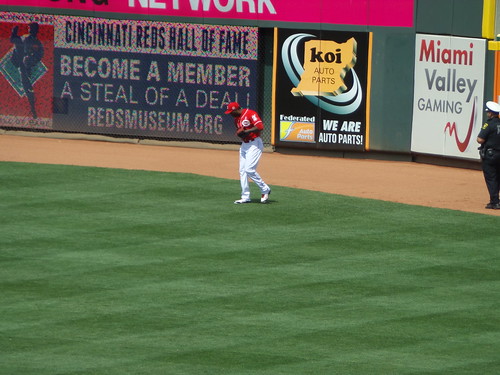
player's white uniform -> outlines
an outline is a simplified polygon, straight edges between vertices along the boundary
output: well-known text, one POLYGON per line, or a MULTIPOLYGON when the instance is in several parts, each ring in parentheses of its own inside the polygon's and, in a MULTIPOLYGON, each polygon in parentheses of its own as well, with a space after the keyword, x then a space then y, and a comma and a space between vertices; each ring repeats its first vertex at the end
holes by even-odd
POLYGON ((242 192, 241 193, 241 198, 245 200, 250 200, 250 190, 248 178, 250 178, 259 188, 262 195, 270 192, 270 188, 263 180, 256 170, 263 151, 263 143, 260 135, 260 131, 264 128, 262 120, 255 111, 248 109, 244 109, 241 115, 234 120, 237 128, 249 129, 255 126, 259 129, 259 132, 254 132, 248 134, 243 140, 240 148, 239 167, 240 180, 242 192))

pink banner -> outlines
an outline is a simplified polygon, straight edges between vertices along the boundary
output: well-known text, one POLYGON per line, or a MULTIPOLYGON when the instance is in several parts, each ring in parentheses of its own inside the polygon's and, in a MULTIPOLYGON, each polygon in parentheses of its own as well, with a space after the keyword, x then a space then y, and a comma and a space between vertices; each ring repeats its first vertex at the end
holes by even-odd
POLYGON ((382 26, 395 27, 412 27, 414 15, 414 0, 275 0, 0 0, 0 5, 55 8, 59 9, 82 10, 99 12, 99 16, 103 16, 103 12, 140 14, 147 15, 204 18, 255 20, 264 21, 316 23, 352 25, 382 26))

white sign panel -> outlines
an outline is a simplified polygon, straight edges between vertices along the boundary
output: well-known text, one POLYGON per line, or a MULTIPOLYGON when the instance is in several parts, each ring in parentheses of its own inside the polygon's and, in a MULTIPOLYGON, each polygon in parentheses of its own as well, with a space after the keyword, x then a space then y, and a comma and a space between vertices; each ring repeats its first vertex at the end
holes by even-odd
POLYGON ((415 152, 462 158, 479 159, 476 138, 483 123, 484 107, 483 97, 486 44, 484 39, 478 39, 416 34, 415 77, 411 150, 415 152))

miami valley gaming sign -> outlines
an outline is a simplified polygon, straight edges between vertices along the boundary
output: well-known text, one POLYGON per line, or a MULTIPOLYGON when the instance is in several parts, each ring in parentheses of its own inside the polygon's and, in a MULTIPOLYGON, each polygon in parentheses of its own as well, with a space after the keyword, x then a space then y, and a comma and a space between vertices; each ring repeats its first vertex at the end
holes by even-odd
POLYGON ((484 73, 486 42, 482 39, 465 38, 420 34, 416 36, 415 77, 411 149, 413 152, 472 159, 479 159, 476 138, 483 123, 484 109, 483 95, 484 89, 484 73))
POLYGON ((366 145, 367 115, 366 104, 367 88, 369 33, 320 31, 278 30, 276 55, 280 57, 276 67, 276 82, 274 94, 275 107, 274 120, 276 131, 274 143, 291 147, 342 150, 364 151, 366 145))

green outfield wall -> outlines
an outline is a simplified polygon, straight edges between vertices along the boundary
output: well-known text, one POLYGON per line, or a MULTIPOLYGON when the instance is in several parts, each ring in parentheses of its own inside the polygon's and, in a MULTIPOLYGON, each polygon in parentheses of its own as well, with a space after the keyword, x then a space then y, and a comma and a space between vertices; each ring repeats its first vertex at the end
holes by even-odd
MULTIPOLYGON (((460 118, 453 118, 453 114, 464 116, 472 102, 451 97, 462 89, 461 82, 478 82, 474 87, 474 133, 481 126, 483 101, 493 99, 494 51, 484 50, 484 63, 473 68, 484 72, 484 79, 474 80, 461 70, 463 64, 450 70, 456 77, 447 99, 431 98, 422 116, 415 115, 415 97, 420 83, 416 81, 416 41, 421 34, 429 39, 421 42, 429 58, 430 46, 444 50, 446 40, 453 45, 469 38, 472 44, 485 44, 482 35, 483 2, 468 0, 406 0, 389 7, 384 1, 372 0, 372 8, 349 8, 342 9, 345 18, 334 16, 333 8, 302 10, 305 20, 317 19, 321 22, 301 22, 296 13, 279 9, 280 2, 275 1, 276 13, 272 12, 273 2, 259 2, 264 8, 262 15, 249 16, 239 12, 232 16, 218 18, 216 13, 197 14, 168 12, 168 2, 166 11, 122 12, 125 6, 104 0, 75 3, 60 0, 57 7, 42 5, 46 0, 30 0, 20 1, 0 0, 1 28, 0 44, 5 77, 10 69, 17 74, 5 57, 12 47, 11 36, 13 25, 27 25, 34 16, 43 23, 43 14, 54 19, 53 33, 66 31, 66 39, 50 35, 47 40, 55 40, 53 70, 54 92, 49 122, 44 122, 29 112, 19 75, 16 102, 24 103, 26 114, 10 113, 13 101, 0 105, 1 129, 91 134, 184 141, 200 141, 210 143, 236 143, 225 117, 220 115, 225 100, 236 99, 259 110, 267 126, 263 136, 265 143, 283 151, 296 149, 312 153, 319 151, 336 156, 357 155, 365 157, 381 153, 414 160, 421 156, 477 162, 472 150, 475 134, 465 141, 460 118), (211 33, 259 39, 256 51, 241 51, 242 39, 234 40, 237 45, 223 51, 221 47, 209 56, 186 53, 190 37, 187 32, 183 53, 179 56, 156 50, 156 56, 145 49, 153 39, 127 49, 122 45, 114 45, 110 56, 105 47, 95 47, 93 55, 88 52, 76 53, 71 43, 69 24, 82 25, 85 18, 89 25, 97 18, 124 30, 127 22, 139 30, 165 28, 165 38, 175 25, 180 33, 188 29, 201 36, 211 33), (361 95, 354 111, 329 100, 350 91, 318 85, 318 91, 336 91, 318 100, 307 99, 308 88, 287 87, 294 78, 300 79, 298 72, 285 68, 296 57, 307 57, 306 46, 317 40, 332 47, 330 54, 316 51, 316 62, 341 63, 340 52, 335 62, 335 49, 351 38, 351 34, 358 39, 351 54, 356 56, 346 71, 346 81, 352 69, 357 71, 361 95), (177 71, 203 66, 208 70, 213 64, 227 69, 227 86, 238 86, 238 78, 230 73, 239 67, 240 87, 224 91, 195 82, 189 88, 181 78, 165 88, 159 78, 166 64, 177 64, 177 71), (126 56, 127 61, 140 60, 146 72, 134 82, 119 88, 106 80, 90 82, 95 76, 92 66, 103 59, 111 61, 118 56, 126 56), (444 139, 428 149, 424 146, 426 129, 415 131, 435 109, 441 105, 452 110, 437 109, 436 118, 447 112, 440 124, 444 139), (62 61, 80 60, 90 69, 86 77, 77 77, 81 72, 74 68, 71 79, 63 77, 62 61), (136 106, 129 109, 105 103, 88 104, 93 101, 106 101, 89 92, 92 87, 108 87, 109 100, 136 106), (301 33, 309 35, 309 41, 291 51, 292 59, 288 61, 283 54, 290 38, 301 33), (470 143, 466 154, 448 150, 454 136, 457 144, 470 143), (89 82, 77 100, 71 88, 82 80, 89 82), (174 104, 159 103, 163 90, 178 99, 174 104), (130 92, 133 87, 145 100, 144 107, 138 109, 141 103, 130 92), (156 83, 151 85, 156 61, 160 61, 156 83), (241 84, 249 71, 256 80, 241 84), (199 112, 190 112, 195 97, 199 112), (132 116, 133 125, 127 124, 125 116, 132 116), (389 8, 376 13, 377 6, 389 8), (283 18, 272 20, 280 11, 283 18), (331 61, 319 61, 328 55, 331 61), (184 100, 184 113, 179 109, 184 100), (391 18, 383 15, 393 11, 391 18), (298 122, 303 128, 294 127, 298 122), (16 18, 11 14, 23 14, 16 18)), ((429 91, 443 91, 438 79, 451 79, 437 69, 422 64, 428 81, 421 86, 429 91)), ((240 3, 232 1, 215 3, 221 9, 234 3, 234 13, 240 3)), ((479 53, 467 45, 462 53, 474 53, 476 65, 479 53)), ((16 77, 12 78, 8 86, 6 82, 4 92, 15 86, 16 77)), ((437 137, 429 130, 430 143, 437 137)), ((317 6, 326 7, 328 3, 319 1, 317 6)), ((291 2, 300 10, 301 2, 291 2)), ((341 7, 341 2, 332 1, 333 5, 341 7)))

